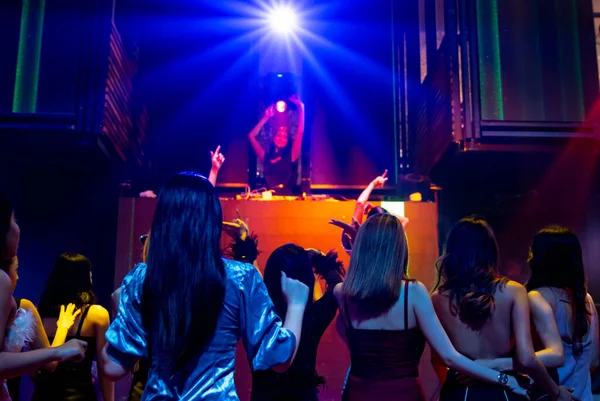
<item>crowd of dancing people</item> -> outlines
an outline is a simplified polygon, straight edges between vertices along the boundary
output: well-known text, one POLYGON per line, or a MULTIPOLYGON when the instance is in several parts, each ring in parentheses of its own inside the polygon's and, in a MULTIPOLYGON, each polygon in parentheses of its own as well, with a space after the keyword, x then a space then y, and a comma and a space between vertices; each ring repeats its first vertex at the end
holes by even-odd
POLYGON ((385 183, 385 174, 375 179, 360 196, 351 222, 330 221, 342 229, 343 249, 352 255, 346 270, 334 251, 325 252, 285 243, 268 256, 263 274, 256 268, 259 241, 242 220, 224 224, 220 201, 215 188, 216 176, 225 159, 218 149, 212 154, 212 169, 208 179, 194 172, 182 172, 167 180, 158 197, 149 236, 144 237, 143 262, 133 267, 113 296, 116 313, 111 323, 108 311, 95 303, 90 262, 84 255, 64 254, 58 258, 37 308, 29 301, 12 297, 18 278, 17 253, 20 231, 10 197, 0 196, 0 357, 1 401, 18 400, 19 376, 31 374, 35 387, 34 400, 96 400, 92 362, 97 361, 98 378, 104 401, 114 400, 114 382, 134 373, 129 400, 237 400, 234 373, 237 342, 242 341, 252 373, 251 401, 316 401, 327 380, 316 372, 317 351, 322 335, 333 321, 350 354, 351 363, 341 397, 345 401, 425 400, 418 367, 427 343, 432 349, 432 362, 441 382, 440 400, 592 400, 591 373, 599 364, 598 314, 587 289, 580 242, 574 232, 562 226, 543 227, 532 240, 529 262, 531 276, 525 286, 499 274, 497 244, 491 226, 483 219, 468 216, 455 224, 448 235, 443 254, 436 263, 440 279, 432 292, 408 275, 409 251, 405 230, 407 219, 367 205, 371 190, 385 183), (225 251, 220 248, 223 231, 231 236, 231 246, 225 251), (318 282, 326 283, 324 292, 318 282))

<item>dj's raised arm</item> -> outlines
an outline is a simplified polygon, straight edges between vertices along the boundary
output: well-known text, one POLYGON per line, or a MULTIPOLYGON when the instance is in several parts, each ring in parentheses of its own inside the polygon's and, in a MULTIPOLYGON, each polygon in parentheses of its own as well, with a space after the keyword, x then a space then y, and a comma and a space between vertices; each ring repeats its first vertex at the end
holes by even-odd
POLYGON ((302 142, 305 126, 305 112, 303 103, 296 94, 288 99, 297 106, 298 112, 298 125, 297 132, 292 145, 292 162, 296 162, 299 157, 301 152, 302 142))
POLYGON ((265 152, 261 145, 257 139, 257 137, 263 127, 275 113, 275 106, 271 105, 266 109, 264 114, 254 128, 249 132, 248 137, 252 147, 256 154, 258 159, 262 162, 264 162, 265 152))

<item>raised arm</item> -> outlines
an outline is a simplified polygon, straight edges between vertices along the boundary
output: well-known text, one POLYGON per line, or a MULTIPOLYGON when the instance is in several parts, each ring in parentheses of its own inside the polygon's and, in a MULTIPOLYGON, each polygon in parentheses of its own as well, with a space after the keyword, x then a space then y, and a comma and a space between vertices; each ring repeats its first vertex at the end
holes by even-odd
POLYGON ((365 188, 356 201, 356 204, 354 212, 353 217, 358 223, 362 223, 364 214, 364 211, 373 190, 373 189, 377 188, 382 187, 388 179, 387 176, 387 170, 385 170, 383 174, 377 177, 365 188))
MULTIPOLYGON (((486 383, 502 385, 501 376, 498 372, 478 364, 462 355, 455 349, 448 336, 444 330, 436 314, 427 290, 423 284, 417 282, 410 285, 414 307, 413 308, 417 319, 418 325, 432 348, 438 354, 445 365, 479 380, 486 383)), ((514 377, 507 376, 508 381, 503 385, 509 390, 517 394, 526 395, 525 389, 521 388, 514 377)))
POLYGON ((242 296, 240 321, 241 325, 241 337, 245 347, 252 370, 265 370, 272 369, 280 373, 284 372, 291 366, 301 340, 302 321, 308 297, 308 287, 298 281, 288 278, 282 272, 281 283, 282 292, 287 303, 287 311, 283 325, 276 312, 263 280, 253 267, 246 276, 242 296))
POLYGON ((220 151, 220 146, 217 146, 216 150, 211 152, 211 168, 208 179, 215 188, 216 186, 218 173, 223 164, 225 160, 224 155, 220 151))
POLYGON ((264 162, 265 152, 261 145, 256 138, 262 128, 270 118, 274 115, 275 111, 275 107, 272 105, 265 110, 265 112, 263 116, 256 125, 250 132, 248 135, 248 138, 254 151, 255 151, 256 155, 261 162, 264 162))
POLYGON ((147 334, 144 328, 141 315, 141 296, 143 283, 145 278, 146 264, 138 264, 124 279, 120 290, 118 313, 105 334, 106 343, 98 355, 98 366, 108 380, 116 381, 126 376, 140 359, 148 357, 147 334))
POLYGON ((290 101, 296 105, 298 110, 298 125, 297 132, 292 145, 292 162, 296 162, 300 156, 303 138, 305 127, 305 109, 304 105, 296 95, 290 97, 290 101))
MULTIPOLYGON (((21 307, 26 310, 31 312, 35 322, 35 337, 30 345, 30 349, 34 350, 60 346, 64 344, 69 330, 72 326, 76 317, 80 314, 79 310, 75 311, 75 304, 69 304, 67 308, 61 307, 61 313, 57 322, 57 330, 52 345, 50 345, 49 341, 40 316, 38 310, 32 302, 26 299, 21 299, 21 307)), ((58 364, 57 360, 43 366, 43 370, 50 372, 54 371, 58 364)))

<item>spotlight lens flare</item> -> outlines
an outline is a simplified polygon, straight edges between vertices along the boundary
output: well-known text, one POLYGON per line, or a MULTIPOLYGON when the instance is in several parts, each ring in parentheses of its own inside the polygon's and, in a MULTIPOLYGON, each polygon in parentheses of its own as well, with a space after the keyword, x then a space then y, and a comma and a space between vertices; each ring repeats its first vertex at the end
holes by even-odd
POLYGON ((276 32, 281 34, 285 34, 290 33, 296 29, 297 25, 297 17, 294 11, 287 7, 279 7, 272 10, 269 17, 269 22, 272 29, 276 32))
POLYGON ((276 104, 276 110, 281 113, 283 113, 286 109, 286 102, 284 101, 278 101, 276 104))

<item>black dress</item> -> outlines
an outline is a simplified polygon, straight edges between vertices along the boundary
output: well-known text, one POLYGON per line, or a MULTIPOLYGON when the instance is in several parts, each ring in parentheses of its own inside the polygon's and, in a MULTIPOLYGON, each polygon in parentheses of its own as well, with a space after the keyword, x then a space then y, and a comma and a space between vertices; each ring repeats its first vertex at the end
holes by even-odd
MULTIPOLYGON (((87 342, 87 347, 84 360, 78 363, 70 362, 60 362, 53 372, 42 372, 35 382, 35 390, 31 401, 95 401, 97 398, 95 388, 92 381, 92 363, 96 353, 96 341, 95 337, 91 337, 81 336, 82 327, 89 310, 90 306, 87 306, 83 313, 75 336, 67 337, 67 341, 74 338, 87 342)), ((53 337, 48 339, 52 341, 53 337)))
POLYGON ((292 159, 291 150, 286 149, 279 152, 275 152, 271 150, 265 154, 263 175, 269 189, 275 190, 275 195, 292 195, 294 192, 297 185, 297 162, 293 162, 292 159))
POLYGON ((289 369, 284 373, 278 373, 272 370, 252 372, 252 386, 251 401, 318 401, 319 386, 325 384, 325 379, 317 374, 316 369, 317 349, 323 334, 336 315, 338 307, 333 290, 336 284, 342 282, 342 276, 333 272, 326 277, 327 289, 324 295, 310 306, 311 319, 307 331, 302 333, 301 341, 294 361, 289 369))
POLYGON ((424 336, 419 327, 408 328, 408 296, 409 282, 406 280, 404 294, 404 330, 389 330, 359 329, 353 328, 346 304, 343 312, 347 320, 346 334, 351 358, 351 368, 342 398, 343 401, 426 401, 419 378, 418 366, 424 350, 426 341, 424 336))

